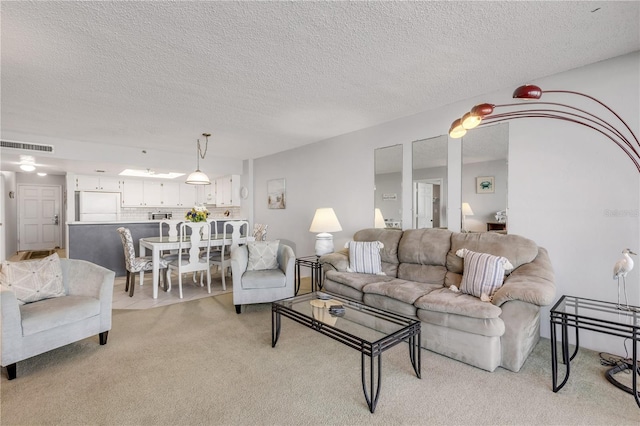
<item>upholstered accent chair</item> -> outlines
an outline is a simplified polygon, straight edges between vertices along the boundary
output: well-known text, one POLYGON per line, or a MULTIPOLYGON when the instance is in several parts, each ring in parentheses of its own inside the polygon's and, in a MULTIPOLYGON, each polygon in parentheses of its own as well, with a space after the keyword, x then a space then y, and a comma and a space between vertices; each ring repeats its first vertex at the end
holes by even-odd
MULTIPOLYGON (((113 287, 115 272, 87 261, 75 259, 56 259, 62 276, 63 292, 53 297, 22 304, 20 292, 13 288, 12 283, 17 281, 16 274, 2 274, 2 284, 0 290, 1 341, 0 364, 7 369, 7 374, 9 381, 17 376, 16 364, 20 361, 98 334, 100 346, 106 344, 108 333, 111 328, 113 287)), ((4 262, 3 269, 10 263, 24 263, 22 262, 4 262)))
MULTIPOLYGON (((152 256, 136 257, 135 252, 135 248, 130 230, 128 228, 120 227, 117 230, 120 235, 124 251, 125 265, 127 271, 126 280, 125 291, 129 291, 129 296, 133 298, 135 287, 135 274, 140 272, 140 285, 144 284, 143 283, 145 271, 152 271, 153 267, 152 256)), ((167 261, 161 258, 159 268, 167 270, 167 261)), ((165 279, 165 290, 166 288, 166 277, 165 279)), ((161 279, 163 274, 160 274, 161 279)))
POLYGON ((245 304, 266 303, 294 296, 295 289, 294 276, 295 255, 290 246, 274 241, 255 241, 235 248, 231 252, 231 264, 233 283, 233 301, 237 314, 241 313, 241 306, 245 304), (256 249, 263 249, 265 245, 278 243, 275 264, 269 264, 269 262, 252 261, 251 250, 261 253, 256 249))

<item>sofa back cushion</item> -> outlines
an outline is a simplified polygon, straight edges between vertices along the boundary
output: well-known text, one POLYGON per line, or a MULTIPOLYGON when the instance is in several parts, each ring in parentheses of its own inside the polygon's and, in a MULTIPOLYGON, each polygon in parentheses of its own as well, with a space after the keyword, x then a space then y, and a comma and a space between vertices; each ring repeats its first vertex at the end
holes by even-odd
POLYGON ((462 274, 463 270, 463 259, 456 255, 457 250, 465 248, 478 253, 487 253, 496 256, 502 256, 508 259, 515 269, 521 265, 532 262, 536 257, 538 253, 538 247, 534 241, 517 235, 487 232, 485 233, 454 233, 451 238, 451 245, 450 250, 447 255, 446 264, 447 270, 453 273, 462 274))
POLYGON ((446 265, 447 255, 450 249, 452 232, 445 229, 426 229, 421 229, 405 230, 398 246, 398 258, 400 262, 400 266, 398 272, 398 278, 425 283, 431 283, 443 285, 446 272, 446 265))
POLYGON ((397 229, 375 228, 369 228, 355 232, 353 239, 355 241, 380 241, 384 246, 380 251, 382 270, 387 276, 393 277, 397 277, 398 263, 398 244, 403 234, 402 230, 397 229))

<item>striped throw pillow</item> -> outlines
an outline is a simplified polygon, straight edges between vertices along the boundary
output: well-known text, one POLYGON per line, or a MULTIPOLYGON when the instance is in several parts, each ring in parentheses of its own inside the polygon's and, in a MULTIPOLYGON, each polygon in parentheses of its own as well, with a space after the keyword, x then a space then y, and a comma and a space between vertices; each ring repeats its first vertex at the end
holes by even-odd
POLYGON ((351 241, 349 244, 349 270, 356 273, 375 274, 382 274, 382 267, 381 262, 380 249, 383 245, 378 241, 369 242, 351 241))
POLYGON ((483 299, 491 298, 496 291, 502 286, 504 279, 505 271, 513 269, 513 267, 507 258, 484 253, 479 253, 466 249, 460 249, 455 253, 460 257, 464 258, 464 263, 463 276, 460 291, 483 299))

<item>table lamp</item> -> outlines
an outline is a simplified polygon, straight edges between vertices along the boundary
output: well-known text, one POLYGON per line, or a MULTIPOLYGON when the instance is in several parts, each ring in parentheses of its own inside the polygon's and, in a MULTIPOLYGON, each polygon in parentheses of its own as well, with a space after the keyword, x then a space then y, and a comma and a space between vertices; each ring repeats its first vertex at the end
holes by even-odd
POLYGON ((329 232, 334 232, 343 231, 333 208, 318 208, 316 211, 308 232, 318 233, 316 237, 315 250, 316 256, 321 256, 325 254, 332 253, 334 250, 333 237, 329 232))
POLYGON ((466 216, 470 216, 474 215, 473 211, 470 206, 469 203, 464 203, 463 201, 462 206, 462 232, 469 232, 466 228, 466 216))

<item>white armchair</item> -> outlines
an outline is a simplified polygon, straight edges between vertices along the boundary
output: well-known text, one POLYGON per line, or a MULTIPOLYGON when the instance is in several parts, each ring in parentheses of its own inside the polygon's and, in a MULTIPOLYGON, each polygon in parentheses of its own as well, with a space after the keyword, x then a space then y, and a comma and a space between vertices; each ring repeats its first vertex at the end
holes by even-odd
POLYGON ((113 287, 115 275, 113 271, 87 261, 74 259, 60 259, 60 264, 65 295, 20 305, 13 290, 3 286, 0 290, 1 340, 0 361, 1 367, 7 367, 7 375, 9 380, 16 378, 16 363, 51 350, 98 334, 100 345, 106 344, 108 332, 111 328, 113 287))
POLYGON ((249 258, 248 245, 236 247, 231 253, 231 263, 233 283, 233 301, 237 314, 241 314, 241 306, 245 304, 260 303, 265 303, 294 296, 295 289, 294 276, 295 255, 291 247, 281 243, 278 248, 277 260, 278 268, 265 270, 247 270, 249 258))

